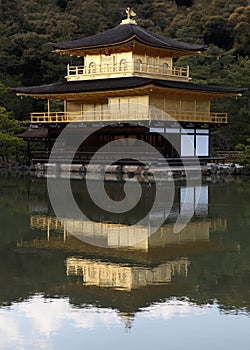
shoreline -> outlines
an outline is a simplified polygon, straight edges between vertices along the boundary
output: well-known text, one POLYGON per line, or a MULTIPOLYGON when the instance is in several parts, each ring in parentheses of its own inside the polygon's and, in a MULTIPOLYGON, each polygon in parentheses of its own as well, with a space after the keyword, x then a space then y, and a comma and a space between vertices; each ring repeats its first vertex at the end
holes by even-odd
POLYGON ((185 168, 183 166, 167 167, 152 165, 151 167, 139 166, 125 166, 121 167, 116 165, 106 166, 98 164, 89 166, 63 164, 59 167, 54 165, 51 166, 38 164, 36 167, 32 166, 21 166, 11 163, 3 165, 0 162, 0 172, 4 173, 6 172, 23 174, 38 178, 69 178, 79 180, 84 180, 87 178, 91 180, 118 181, 136 181, 148 183, 152 183, 155 181, 178 181, 195 180, 200 178, 215 182, 219 179, 226 179, 238 177, 250 176, 250 170, 230 164, 222 164, 225 166, 216 165, 213 163, 206 166, 194 167, 190 166, 185 168))

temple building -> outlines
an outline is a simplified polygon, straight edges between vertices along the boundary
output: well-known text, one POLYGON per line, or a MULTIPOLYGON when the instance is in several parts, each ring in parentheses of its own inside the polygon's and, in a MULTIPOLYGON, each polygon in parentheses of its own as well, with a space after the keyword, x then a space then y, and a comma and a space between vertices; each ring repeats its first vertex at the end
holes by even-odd
MULTIPOLYGON (((18 136, 28 141, 44 140, 45 148, 38 153, 28 154, 34 162, 47 162, 53 143, 62 130, 70 123, 74 124, 75 128, 84 130, 95 127, 95 131, 79 148, 75 156, 74 162, 84 164, 102 146, 114 140, 121 140, 121 152, 126 150, 126 139, 135 139, 145 141, 154 147, 166 158, 195 157, 210 158, 210 128, 228 123, 228 113, 217 113, 211 112, 211 99, 240 95, 241 89, 229 88, 191 83, 189 67, 176 67, 174 63, 176 59, 183 56, 199 54, 207 48, 203 45, 192 44, 171 39, 149 31, 139 26, 133 18, 134 13, 131 9, 127 9, 127 18, 117 26, 102 33, 72 41, 50 44, 55 52, 61 55, 75 56, 83 61, 82 65, 76 66, 67 65, 66 81, 47 85, 17 88, 13 90, 20 96, 28 96, 47 100, 47 111, 31 113, 29 130, 18 136), (63 111, 54 111, 51 107, 52 100, 63 101, 63 111), (193 148, 187 147, 187 135, 193 144, 193 148), (169 142, 169 134, 174 142, 169 142)), ((65 149, 70 148, 70 144, 66 144, 65 149)))

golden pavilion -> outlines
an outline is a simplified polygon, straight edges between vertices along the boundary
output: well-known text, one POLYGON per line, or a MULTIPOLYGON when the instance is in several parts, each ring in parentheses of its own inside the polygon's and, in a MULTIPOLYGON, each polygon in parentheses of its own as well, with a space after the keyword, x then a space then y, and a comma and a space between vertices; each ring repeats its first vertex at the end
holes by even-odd
POLYGON ((34 162, 46 163, 54 142, 59 134, 71 122, 78 130, 95 127, 95 132, 85 140, 75 155, 74 163, 85 164, 98 149, 109 142, 120 139, 121 143, 121 152, 126 151, 126 139, 135 139, 147 142, 155 148, 167 159, 177 159, 181 157, 196 157, 208 159, 210 155, 210 128, 228 123, 228 113, 217 113, 211 112, 211 99, 240 95, 242 89, 228 88, 199 84, 191 82, 189 67, 177 67, 174 63, 177 58, 184 56, 198 54, 205 50, 205 46, 178 41, 149 31, 139 26, 134 18, 135 13, 128 7, 127 17, 117 26, 104 32, 77 40, 50 44, 55 53, 76 57, 82 61, 82 65, 74 66, 68 64, 65 81, 48 85, 25 87, 13 89, 17 94, 47 100, 47 110, 32 112, 30 118, 30 128, 19 136, 28 141, 28 146, 32 140, 44 140, 46 147, 43 151, 34 153, 29 155, 34 162), (52 111, 51 104, 52 100, 63 101, 63 111, 52 111), (187 147, 187 136, 191 140, 194 148, 187 147), (169 134, 175 145, 168 139, 169 134))

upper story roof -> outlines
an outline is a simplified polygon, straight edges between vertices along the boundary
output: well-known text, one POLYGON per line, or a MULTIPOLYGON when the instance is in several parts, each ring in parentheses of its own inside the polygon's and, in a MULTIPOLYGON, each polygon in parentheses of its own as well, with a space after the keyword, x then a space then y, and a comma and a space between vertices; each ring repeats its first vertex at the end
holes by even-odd
POLYGON ((120 25, 101 33, 80 39, 76 40, 58 43, 50 43, 51 46, 58 52, 76 55, 77 51, 81 52, 97 49, 101 49, 113 47, 130 42, 134 40, 148 46, 162 49, 182 51, 184 55, 193 53, 204 50, 207 46, 203 45, 192 44, 165 37, 163 35, 157 34, 147 30, 136 24, 128 23, 121 23, 120 25))

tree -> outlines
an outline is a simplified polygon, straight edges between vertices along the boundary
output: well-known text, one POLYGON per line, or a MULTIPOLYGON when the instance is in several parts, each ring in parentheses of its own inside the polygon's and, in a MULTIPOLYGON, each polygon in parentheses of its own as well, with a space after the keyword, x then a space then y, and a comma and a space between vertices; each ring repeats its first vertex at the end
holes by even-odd
POLYGON ((193 0, 175 0, 176 4, 179 6, 184 6, 188 7, 192 6, 193 2, 193 0))
POLYGON ((20 132, 21 128, 20 122, 16 120, 10 119, 4 108, 0 106, 0 156, 2 159, 2 161, 8 163, 10 158, 17 160, 19 155, 23 154, 25 143, 19 138, 15 136, 14 137, 15 133, 20 132))
POLYGON ((227 20, 220 16, 216 15, 214 16, 210 16, 208 20, 206 21, 204 31, 203 30, 204 36, 204 40, 205 44, 209 44, 213 43, 215 45, 219 47, 227 50, 231 49, 233 44, 233 40, 230 35, 230 33, 227 27, 227 20))
MULTIPOLYGON (((137 15, 137 23, 152 31, 184 41, 208 45, 208 51, 200 55, 178 59, 177 65, 183 66, 190 65, 193 82, 233 87, 243 87, 249 90, 250 41, 249 37, 250 27, 250 5, 248 0, 215 0, 207 1, 204 7, 204 0, 112 0, 108 1, 96 0, 11 0, 11 7, 8 0, 0 0, 0 10, 0 106, 4 107, 11 117, 21 120, 27 119, 32 111, 41 111, 45 108, 44 102, 36 99, 28 98, 20 99, 11 91, 10 87, 48 84, 63 80, 67 63, 75 64, 74 58, 57 55, 51 52, 50 42, 56 42, 72 40, 95 34, 118 25, 125 16, 125 10, 127 6, 133 7, 137 15)), ((232 148, 239 142, 244 142, 249 135, 248 102, 250 96, 247 91, 241 99, 223 99, 213 105, 215 111, 230 111, 230 126, 216 130, 218 148, 222 139, 225 147, 232 148), (238 134, 229 135, 235 127, 238 134)))
POLYGON ((249 36, 250 28, 250 6, 241 6, 236 9, 230 16, 228 20, 228 25, 230 29, 231 27, 232 33, 232 35, 234 39, 234 48, 237 54, 239 54, 245 56, 250 56, 250 40, 249 36))
POLYGON ((193 82, 230 87, 244 88, 246 91, 242 97, 235 97, 213 100, 211 108, 215 112, 225 112, 229 113, 229 125, 214 130, 212 149, 220 149, 231 150, 239 143, 244 143, 250 135, 250 121, 249 100, 250 96, 249 92, 250 84, 249 78, 250 72, 250 59, 233 55, 232 52, 221 49, 211 44, 203 54, 191 57, 182 58, 178 60, 177 65, 182 66, 189 65, 193 82))
POLYGON ((236 145, 235 149, 239 151, 243 151, 242 155, 239 160, 240 164, 244 165, 244 167, 248 170, 250 170, 250 138, 249 138, 245 141, 247 141, 247 144, 240 144, 236 145))

